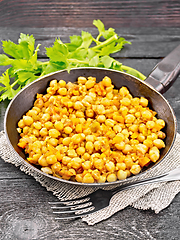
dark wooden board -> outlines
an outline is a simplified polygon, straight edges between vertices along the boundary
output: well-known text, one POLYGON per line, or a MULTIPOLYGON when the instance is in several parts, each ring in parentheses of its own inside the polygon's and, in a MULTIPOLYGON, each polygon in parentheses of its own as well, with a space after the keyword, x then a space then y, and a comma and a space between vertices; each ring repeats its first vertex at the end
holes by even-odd
MULTIPOLYGON (((117 213, 110 218, 93 226, 89 226, 80 220, 66 221, 55 221, 48 205, 48 201, 56 200, 56 197, 39 184, 34 178, 20 171, 19 168, 7 163, 0 159, 0 239, 5 240, 68 240, 101 239, 134 240, 138 239, 147 240, 157 240, 161 239, 166 240, 179 240, 180 194, 176 196, 170 206, 157 214, 150 210, 145 211, 136 209, 129 207, 117 213)), ((135 68, 147 75, 158 62, 175 47, 180 43, 180 32, 178 28, 136 28, 123 28, 117 27, 118 34, 132 41, 132 45, 126 46, 121 53, 113 56, 124 64, 135 68)), ((34 35, 38 43, 42 43, 41 50, 39 57, 41 60, 45 60, 45 55, 44 46, 52 46, 55 37, 61 37, 63 41, 68 41, 69 36, 75 34, 80 34, 82 30, 86 30, 96 35, 96 29, 90 27, 77 29, 72 27, 66 28, 62 27, 56 28, 26 28, 0 27, 0 40, 11 40, 17 42, 20 32, 22 32, 34 35)), ((174 110, 177 118, 178 127, 180 127, 180 81, 179 77, 172 87, 163 95, 167 98, 174 110)), ((3 130, 3 121, 6 109, 8 105, 8 101, 0 102, 0 130, 3 130)), ((6 68, 0 67, 0 76, 6 68)), ((27 3, 32 3, 32 0, 27 3)))
POLYGON ((0 0, 0 26, 17 27, 59 27, 63 26, 68 27, 90 27, 94 19, 100 19, 109 27, 158 27, 179 27, 180 21, 180 5, 178 0, 168 1, 169 0, 159 1, 153 0, 149 1, 143 0, 136 1, 130 0, 121 0, 123 1, 115 0, 111 1, 107 0, 102 1, 92 0, 91 1, 79 0, 71 1, 73 0, 60 1, 56 0, 52 1, 38 0, 0 0))
MULTIPOLYGON (((113 55, 114 57, 119 58, 144 58, 149 59, 161 58, 165 56, 177 46, 180 42, 180 28, 144 28, 146 27, 138 28, 123 28, 117 27, 115 30, 118 35, 124 38, 132 43, 131 45, 127 44, 125 46, 121 51, 113 55)), ((36 46, 41 43, 40 50, 38 53, 39 58, 43 58, 46 57, 45 52, 45 47, 51 47, 53 44, 56 38, 60 38, 64 43, 69 42, 69 36, 76 35, 81 35, 82 30, 90 33, 94 36, 97 36, 98 32, 95 27, 81 28, 70 27, 66 28, 65 27, 51 28, 24 28, 26 27, 19 28, 15 28, 10 27, 6 28, 4 27, 0 27, 0 41, 9 39, 17 44, 20 33, 29 34, 29 35, 34 34, 33 35, 36 40, 36 46)), ((2 53, 2 47, 0 47, 0 53, 2 53)))
POLYGON ((32 240, 54 240, 58 239, 62 240, 97 239, 123 240, 127 239, 138 240, 162 239, 177 240, 179 239, 179 227, 180 205, 180 195, 177 195, 169 207, 158 214, 156 214, 152 211, 148 210, 147 211, 139 210, 129 207, 117 213, 112 217, 93 226, 89 226, 79 219, 71 221, 55 221, 47 202, 56 200, 52 193, 48 192, 33 179, 34 178, 28 179, 22 177, 22 173, 14 167, 11 169, 16 172, 20 179, 8 179, 0 180, 0 191, 1 195, 0 200, 0 231, 0 239, 5 240, 13 240, 17 239, 32 240))

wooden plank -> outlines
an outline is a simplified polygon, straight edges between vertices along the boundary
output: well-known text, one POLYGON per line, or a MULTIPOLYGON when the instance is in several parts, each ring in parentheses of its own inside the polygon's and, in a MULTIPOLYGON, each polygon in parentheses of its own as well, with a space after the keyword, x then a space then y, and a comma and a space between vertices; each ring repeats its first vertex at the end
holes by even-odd
POLYGON ((126 1, 116 1, 104 0, 98 1, 94 0, 88 1, 81 0, 77 1, 68 0, 64 1, 59 1, 29 0, 28 2, 24 0, 9 0, 7 1, 1 1, 0 16, 0 26, 17 27, 63 27, 61 26, 70 27, 80 27, 85 26, 90 27, 93 20, 99 18, 109 27, 113 25, 115 27, 133 27, 179 27, 180 19, 180 6, 178 0, 174 0, 168 1, 169 0, 159 1, 154 0, 148 1, 142 0, 136 1, 132 0, 126 1))
MULTIPOLYGON (((180 41, 180 28, 153 28, 115 28, 117 34, 132 42, 132 45, 126 45, 122 51, 117 53, 112 56, 118 58, 161 58, 165 56, 172 50, 179 45, 180 41)), ((0 40, 10 40, 17 43, 20 33, 31 34, 35 37, 36 41, 36 45, 41 43, 40 51, 38 54, 39 58, 43 58, 47 57, 45 54, 45 47, 49 47, 52 46, 56 38, 60 38, 64 42, 69 42, 69 36, 76 35, 80 35, 82 30, 90 32, 93 36, 97 36, 97 29, 93 28, 41 28, 43 29, 35 28, 8 28, 0 27, 0 40)), ((1 44, 0 49, 0 53, 3 53, 1 44)))
POLYGON ((149 210, 145 211, 139 210, 129 207, 117 213, 111 218, 108 219, 93 226, 89 226, 79 219, 71 221, 62 221, 55 220, 51 210, 48 204, 48 201, 54 201, 58 199, 54 196, 33 179, 29 179, 21 181, 8 180, 0 181, 0 191, 1 195, 0 202, 0 238, 4 240, 25 239, 33 239, 38 240, 42 239, 51 240, 61 239, 65 240, 80 239, 90 239, 94 240, 99 239, 114 239, 112 240, 141 239, 145 240, 154 239, 171 239, 169 240, 179 239, 179 223, 178 219, 180 206, 180 195, 177 195, 169 207, 157 214, 149 210))
MULTIPOLYGON (((114 239, 112 240, 141 239, 145 240, 154 239, 168 239, 170 240, 179 239, 180 193, 176 196, 171 205, 158 214, 150 210, 145 211, 139 210, 129 207, 119 212, 109 219, 99 223, 94 226, 89 226, 80 220, 70 221, 56 221, 47 202, 57 200, 55 196, 43 187, 32 177, 27 175, 14 166, 4 162, 0 157, 0 239, 6 240, 23 239, 41 239, 52 240, 61 239, 65 240, 80 239, 114 239)), ((175 47, 179 41, 179 28, 167 29, 136 29, 123 29, 117 28, 118 33, 132 40, 133 45, 123 50, 121 54, 114 56, 124 64, 135 68, 147 75, 159 60, 175 47)), ((94 28, 79 29, 75 28, 43 28, 45 29, 21 28, 16 29, 10 28, 0 28, 0 40, 4 40, 11 39, 16 42, 21 31, 26 33, 35 34, 39 42, 43 42, 42 47, 51 45, 57 35, 68 42, 68 36, 86 29, 94 34, 97 34, 94 28)), ((176 81, 165 95, 175 111, 177 117, 178 129, 180 126, 180 99, 179 95, 180 81, 176 81)), ((0 130, 3 130, 3 122, 5 111, 9 102, 5 101, 0 103, 0 130)), ((5 69, 5 67, 0 67, 0 76, 5 69)), ((39 57, 44 61, 44 51, 39 57)))

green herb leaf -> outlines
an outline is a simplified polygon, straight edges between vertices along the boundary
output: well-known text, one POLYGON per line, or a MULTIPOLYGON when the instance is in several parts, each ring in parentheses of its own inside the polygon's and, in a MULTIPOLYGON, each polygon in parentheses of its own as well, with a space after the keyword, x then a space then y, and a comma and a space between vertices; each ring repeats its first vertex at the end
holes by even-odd
POLYGON ((10 58, 4 54, 0 54, 0 65, 5 66, 10 65, 14 60, 10 58))
POLYGON ((105 56, 101 57, 101 62, 104 64, 105 68, 111 68, 112 64, 114 60, 114 59, 108 56, 105 56))
POLYGON ((55 39, 52 47, 45 47, 46 51, 47 61, 45 62, 38 60, 38 52, 40 47, 39 43, 35 49, 35 40, 33 35, 28 35, 21 33, 18 40, 18 44, 14 43, 10 40, 6 41, 2 41, 2 47, 5 54, 0 54, 0 66, 10 66, 2 75, 0 78, 0 91, 1 93, 0 100, 12 99, 19 90, 40 76, 56 71, 66 69, 69 73, 72 67, 97 67, 108 68, 126 72, 143 80, 146 78, 143 74, 136 70, 124 65, 112 57, 111 54, 118 52, 123 48, 125 44, 131 44, 131 43, 118 35, 112 27, 106 30, 104 24, 99 20, 94 20, 93 23, 96 27, 98 31, 98 35, 94 38, 89 32, 82 31, 80 36, 76 35, 70 36, 70 43, 64 43, 59 39, 55 39))
POLYGON ((103 34, 101 33, 105 32, 105 28, 104 25, 101 20, 97 19, 99 20, 94 20, 93 23, 94 26, 96 26, 100 34, 103 34))

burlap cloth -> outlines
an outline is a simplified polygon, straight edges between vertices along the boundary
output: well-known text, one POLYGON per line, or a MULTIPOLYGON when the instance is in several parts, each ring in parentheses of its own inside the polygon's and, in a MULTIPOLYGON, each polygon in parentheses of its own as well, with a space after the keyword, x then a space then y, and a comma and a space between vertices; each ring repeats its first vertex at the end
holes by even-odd
MULTIPOLYGON (((90 225, 93 225, 112 216, 115 213, 123 209, 128 206, 131 206, 135 208, 144 210, 151 209, 158 213, 169 205, 175 196, 180 190, 180 181, 173 181, 175 182, 161 183, 157 183, 136 187, 135 188, 120 192, 113 196, 108 207, 101 210, 95 213, 89 214, 81 219, 86 222, 90 225)), ((47 191, 52 191, 57 198, 61 200, 70 199, 80 197, 91 193, 96 190, 96 188, 88 187, 82 187, 68 184, 60 182, 45 176, 35 171, 31 168, 27 166, 21 158, 9 146, 5 136, 4 132, 0 132, 0 157, 6 162, 13 164, 18 167, 20 167, 20 170, 34 177, 42 186, 46 187, 47 191)), ((139 176, 139 180, 141 178, 149 177, 161 174, 169 171, 180 166, 180 152, 179 148, 180 144, 180 134, 177 134, 175 142, 173 147, 165 159, 159 164, 149 172, 145 173, 145 175, 139 176)), ((107 187, 104 189, 108 189, 107 187)))

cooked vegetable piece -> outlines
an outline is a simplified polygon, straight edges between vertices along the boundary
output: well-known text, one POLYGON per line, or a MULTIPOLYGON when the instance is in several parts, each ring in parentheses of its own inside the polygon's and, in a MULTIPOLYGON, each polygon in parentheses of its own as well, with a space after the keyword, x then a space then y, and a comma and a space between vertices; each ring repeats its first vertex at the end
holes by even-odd
POLYGON ((17 130, 20 135, 18 146, 22 148, 29 155, 27 159, 31 164, 38 164, 42 167, 42 171, 67 180, 71 180, 86 183, 92 183, 96 182, 100 183, 126 179, 129 176, 138 174, 144 167, 157 161, 160 157, 160 149, 165 147, 164 139, 166 134, 162 131, 165 125, 164 120, 155 118, 156 112, 148 107, 148 100, 144 98, 133 98, 128 89, 124 86, 118 90, 114 88, 110 78, 106 76, 98 84, 93 76, 87 78, 79 76, 77 83, 66 83, 62 80, 52 80, 45 95, 37 94, 37 99, 32 107, 18 122, 17 130), (96 91, 98 87, 104 85, 103 96, 96 91), (66 95, 62 94, 60 90, 62 87, 66 89, 66 95), (110 93, 112 96, 108 103, 105 100, 110 93), (91 82, 91 86, 86 84, 91 82), (117 103, 115 107, 114 102, 117 103))

